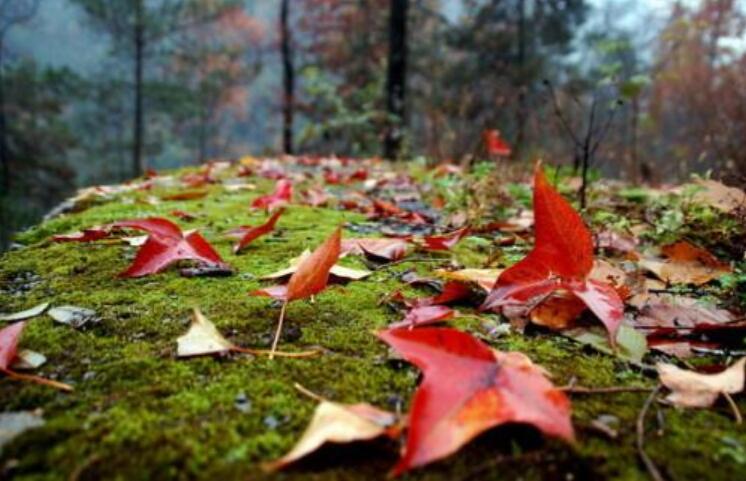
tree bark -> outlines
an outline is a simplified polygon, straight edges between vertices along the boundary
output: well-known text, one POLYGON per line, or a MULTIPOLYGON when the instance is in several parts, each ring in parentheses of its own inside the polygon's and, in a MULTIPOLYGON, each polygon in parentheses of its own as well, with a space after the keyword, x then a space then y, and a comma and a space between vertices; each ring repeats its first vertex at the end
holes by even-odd
POLYGON ((11 188, 10 169, 10 158, 7 139, 6 108, 4 86, 4 58, 3 51, 4 45, 0 40, 0 162, 2 170, 2 190, 3 194, 7 194, 11 188))
POLYGON ((294 106, 294 92, 295 74, 293 62, 293 55, 291 43, 292 40, 289 25, 289 0, 281 0, 280 20, 281 50, 283 69, 283 84, 284 88, 283 103, 283 150, 285 154, 293 154, 293 128, 294 106))
POLYGON ((388 125, 384 141, 384 157, 391 159, 397 158, 400 154, 403 132, 405 113, 405 99, 407 52, 407 22, 408 0, 391 0, 390 7, 389 56, 386 87, 387 101, 387 111, 389 115, 388 125))
POLYGON ((144 6, 143 4, 144 0, 136 0, 134 35, 134 107, 132 161, 133 175, 138 178, 146 169, 145 160, 143 156, 144 130, 143 119, 143 71, 145 38, 143 12, 144 6))
POLYGON ((512 153, 514 158, 519 158, 522 151, 525 140, 525 131, 528 114, 527 103, 527 87, 524 80, 526 75, 526 44, 527 40, 526 33, 526 21, 525 0, 520 0, 517 5, 518 11, 518 62, 518 80, 515 84, 518 90, 517 129, 513 151, 512 153))

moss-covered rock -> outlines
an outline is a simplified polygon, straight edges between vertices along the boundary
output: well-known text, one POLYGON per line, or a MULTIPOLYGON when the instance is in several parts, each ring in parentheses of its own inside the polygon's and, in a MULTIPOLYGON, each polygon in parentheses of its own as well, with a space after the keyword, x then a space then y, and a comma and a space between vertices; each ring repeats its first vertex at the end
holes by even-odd
MULTIPOLYGON (((0 311, 20 310, 44 302, 94 308, 101 320, 79 331, 42 316, 31 321, 22 337, 22 347, 45 353, 49 361, 37 373, 75 386, 74 393, 64 393, 42 386, 0 378, 0 403, 4 412, 42 408, 46 425, 23 433, 3 448, 0 460, 0 478, 21 480, 350 479, 382 479, 396 460, 398 447, 387 442, 328 448, 291 469, 271 475, 261 471, 261 463, 280 456, 293 445, 309 420, 315 404, 293 388, 295 381, 340 403, 366 401, 391 410, 406 408, 419 376, 414 368, 387 360, 387 349, 370 332, 399 318, 379 300, 402 285, 395 275, 407 269, 430 269, 414 262, 378 270, 367 280, 332 286, 313 301, 294 302, 288 309, 283 349, 325 348, 322 357, 272 360, 240 354, 219 358, 176 359, 176 338, 187 330, 191 308, 198 306, 232 342, 245 346, 268 347, 279 310, 269 299, 246 295, 263 284, 257 278, 286 266, 287 260, 320 243, 340 223, 364 220, 361 215, 339 210, 294 206, 281 218, 276 232, 256 241, 240 255, 233 255, 223 232, 240 224, 259 223, 265 217, 246 208, 254 197, 271 189, 271 182, 259 180, 256 191, 230 191, 216 184, 203 199, 152 204, 136 201, 168 193, 169 189, 129 193, 76 214, 62 215, 18 236, 23 247, 0 258, 0 311), (136 250, 110 240, 85 244, 48 242, 49 236, 127 218, 155 215, 167 217, 176 208, 198 215, 194 222, 176 221, 185 228, 198 228, 238 273, 226 278, 185 278, 175 269, 139 279, 118 279, 136 250)), ((646 393, 573 395, 574 422, 579 434, 576 445, 545 439, 526 426, 505 426, 489 432, 452 457, 409 474, 404 478, 435 480, 495 479, 644 479, 646 475, 635 451, 635 422, 646 393), (611 439, 593 428, 593 421, 604 414, 618 418, 618 437, 611 439)), ((742 479, 746 470, 746 431, 734 423, 727 407, 685 412, 661 406, 652 409, 648 425, 661 424, 647 434, 647 451, 666 475, 675 480, 742 479)), ((472 315, 458 319, 455 324, 476 333, 500 350, 520 350, 551 372, 557 385, 574 380, 585 386, 635 385, 652 386, 654 381, 629 365, 550 333, 514 334, 490 338, 489 328, 497 319, 472 315)), ((466 243, 457 247, 455 257, 466 265, 478 267, 479 254, 466 243)), ((344 259, 346 265, 364 267, 360 259, 344 259)))

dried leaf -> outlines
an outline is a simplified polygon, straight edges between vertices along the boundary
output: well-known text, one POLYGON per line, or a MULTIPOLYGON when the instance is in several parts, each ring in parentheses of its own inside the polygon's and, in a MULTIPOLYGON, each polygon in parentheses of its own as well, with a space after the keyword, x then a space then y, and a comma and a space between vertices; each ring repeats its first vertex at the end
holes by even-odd
POLYGON ((680 241, 663 247, 662 252, 666 259, 646 258, 639 261, 640 266, 656 275, 660 279, 668 283, 677 284, 689 284, 702 285, 733 271, 729 264, 723 263, 707 251, 684 241, 680 241))
POLYGON ((82 328, 89 323, 97 323, 99 320, 95 311, 90 309, 74 306, 60 306, 52 308, 48 311, 48 315, 57 322, 70 326, 76 329, 82 328))
POLYGON ((656 367, 662 384, 672 391, 665 399, 678 406, 689 407, 710 407, 722 393, 734 394, 744 390, 746 357, 740 359, 722 372, 715 374, 705 374, 683 369, 671 364, 659 363, 656 367))
POLYGON ((188 331, 177 339, 177 357, 187 357, 214 354, 222 354, 231 351, 235 346, 225 339, 220 333, 212 322, 205 318, 199 309, 195 308, 193 311, 192 322, 188 331))
POLYGON ((277 181, 274 192, 271 194, 259 197, 252 202, 251 207, 257 209, 266 209, 268 212, 287 204, 292 200, 293 190, 292 182, 286 179, 281 179, 277 181))
POLYGON ((388 434, 397 421, 396 416, 392 413, 387 412, 365 403, 346 405, 324 400, 319 403, 309 424, 299 441, 285 456, 265 466, 267 470, 275 470, 280 469, 312 453, 326 443, 347 443, 357 441, 369 440, 388 434))
POLYGON ((49 306, 49 302, 44 302, 33 307, 25 310, 14 313, 0 315, 0 321, 13 322, 27 319, 43 314, 49 306))

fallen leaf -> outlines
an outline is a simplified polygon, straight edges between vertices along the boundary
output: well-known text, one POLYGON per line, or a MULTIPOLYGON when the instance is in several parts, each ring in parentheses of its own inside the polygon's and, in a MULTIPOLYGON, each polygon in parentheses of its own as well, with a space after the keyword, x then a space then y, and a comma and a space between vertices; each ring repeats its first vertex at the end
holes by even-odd
POLYGON ((76 329, 82 328, 89 323, 95 323, 100 320, 97 316, 95 311, 90 309, 74 306, 61 306, 52 308, 48 311, 48 315, 57 322, 70 326, 76 329))
POLYGON ((483 131, 482 135, 486 150, 488 154, 503 157, 507 157, 511 155, 511 148, 507 142, 502 138, 499 130, 493 129, 488 129, 483 131))
POLYGON ((592 327, 580 327, 571 329, 563 330, 562 334, 582 344, 586 344, 598 351, 627 360, 637 365, 641 365, 644 356, 648 350, 648 346, 645 336, 629 326, 623 324, 619 327, 615 347, 612 347, 609 342, 608 336, 605 336, 600 328, 592 327))
POLYGON ((21 334, 26 325, 26 321, 22 321, 11 324, 0 330, 0 371, 10 378, 23 381, 28 381, 66 391, 73 391, 72 387, 66 384, 40 377, 27 374, 21 374, 13 371, 10 367, 17 356, 17 349, 21 334))
POLYGON ((270 359, 272 359, 280 337, 286 309, 289 302, 315 295, 325 289, 328 283, 330 273, 341 253, 341 230, 339 226, 328 238, 307 257, 301 259, 295 267, 287 285, 253 291, 252 295, 267 295, 284 301, 281 310, 277 328, 271 348, 270 359))
POLYGON ((193 309, 192 322, 188 331, 177 339, 177 357, 187 357, 212 354, 219 354, 226 353, 232 350, 234 346, 222 336, 213 323, 206 319, 199 309, 193 309))
POLYGON ((572 441, 574 437, 570 416, 570 403, 566 396, 548 381, 542 369, 536 366, 523 354, 514 352, 506 353, 495 351, 469 334, 454 329, 442 328, 422 328, 418 329, 395 329, 377 332, 377 336, 388 344, 423 371, 423 380, 414 395, 409 416, 410 424, 406 444, 400 461, 393 469, 394 475, 448 456, 485 430, 509 422, 530 424, 547 434, 572 441))
POLYGON ((223 354, 231 351, 256 355, 275 355, 285 357, 308 357, 316 355, 319 351, 287 352, 271 352, 267 350, 240 347, 232 343, 223 337, 212 322, 206 318, 198 308, 193 308, 192 321, 188 331, 177 339, 177 357, 190 357, 206 355, 223 354))
POLYGON ((543 173, 539 162, 535 168, 533 202, 535 222, 535 247, 524 259, 502 272, 482 307, 486 309, 535 303, 539 299, 559 289, 568 290, 585 303, 607 329, 612 346, 623 315, 624 305, 615 289, 609 284, 589 278, 594 265, 592 237, 579 215, 565 199, 551 187, 543 173))
POLYGON ((43 314, 49 306, 49 302, 44 302, 33 307, 25 310, 14 313, 0 315, 0 321, 13 322, 23 320, 37 316, 43 314))
POLYGON ((501 273, 505 270, 503 269, 480 269, 469 268, 455 271, 441 270, 436 270, 436 274, 446 279, 470 283, 475 283, 487 292, 491 291, 501 273))
POLYGON ((11 368, 15 370, 34 370, 46 363, 47 359, 44 355, 38 352, 26 349, 23 349, 17 352, 16 356, 11 365, 11 368))
POLYGON ((470 227, 465 227, 446 234, 438 235, 424 236, 422 239, 423 247, 428 250, 440 251, 441 250, 449 250, 455 246, 462 238, 468 235, 470 231, 470 227))
POLYGON ((352 239, 346 239, 342 242, 341 249, 341 255, 351 254, 356 255, 366 255, 375 258, 391 261, 395 261, 403 258, 406 254, 408 246, 407 242, 401 239, 393 238, 354 238, 352 239))
POLYGON ((691 407, 710 407, 721 394, 736 394, 744 389, 746 358, 745 356, 720 373, 714 374, 705 374, 683 369, 671 364, 661 363, 656 365, 661 383, 672 391, 665 399, 676 406, 691 407))
POLYGON ((108 228, 99 226, 94 226, 71 234, 61 235, 56 235, 52 236, 52 241, 57 242, 90 242, 102 239, 108 237, 110 233, 108 228))
MULTIPOLYGON (((260 279, 267 280, 279 279, 293 275, 297 271, 300 264, 308 259, 311 255, 310 250, 305 250, 301 255, 289 261, 289 267, 277 271, 263 276, 260 279)), ((360 280, 372 274, 370 271, 350 268, 335 264, 330 270, 330 275, 336 278, 346 280, 360 280)))
POLYGON ((639 261, 639 265, 667 283, 678 284, 690 284, 701 285, 718 278, 725 274, 732 272, 732 268, 727 264, 720 261, 710 253, 705 250, 684 241, 680 241, 663 247, 662 252, 664 259, 652 258, 644 258, 639 261))
POLYGON ((240 236, 239 241, 234 245, 233 249, 234 253, 238 253, 242 249, 254 240, 259 237, 267 234, 273 230, 277 221, 284 211, 285 209, 281 208, 274 212, 266 222, 258 226, 243 226, 232 231, 231 234, 236 234, 240 236))
POLYGON ((176 262, 183 260, 190 260, 229 269, 229 267, 209 243, 196 231, 183 233, 177 225, 163 218, 145 218, 116 222, 111 226, 121 228, 129 228, 143 230, 150 234, 145 242, 138 251, 134 260, 130 267, 119 275, 119 277, 139 277, 160 272, 176 262))
POLYGON ((729 187, 715 180, 699 180, 695 183, 704 189, 694 195, 694 200, 709 205, 727 213, 735 212, 736 210, 746 208, 746 193, 742 190, 735 187, 729 187))
POLYGON ((32 429, 43 426, 44 422, 41 409, 31 411, 7 412, 0 413, 0 449, 16 437, 26 431, 32 429))
POLYGON ((265 465, 265 469, 272 471, 282 468, 308 455, 327 443, 347 443, 374 439, 386 435, 390 435, 393 427, 397 424, 397 419, 394 414, 380 409, 366 403, 348 405, 322 400, 318 405, 310 422, 300 439, 292 449, 280 459, 265 465))
POLYGON ((658 295, 651 295, 643 302, 637 306, 639 312, 635 319, 635 326, 639 328, 656 329, 675 328, 681 330, 680 334, 684 334, 690 331, 680 328, 693 327, 703 324, 726 324, 735 320, 735 316, 726 310, 717 308, 713 305, 699 299, 682 296, 658 295))
POLYGON ((259 197, 252 202, 252 208, 261 209, 267 209, 265 210, 270 211, 287 204, 292 200, 293 188, 292 182, 286 179, 281 179, 277 181, 274 192, 271 194, 259 197))
POLYGON ((403 320, 389 325, 389 328, 397 328, 404 327, 413 328, 419 326, 431 324, 453 318, 456 313, 454 310, 446 306, 438 305, 426 305, 411 308, 408 312, 403 320))

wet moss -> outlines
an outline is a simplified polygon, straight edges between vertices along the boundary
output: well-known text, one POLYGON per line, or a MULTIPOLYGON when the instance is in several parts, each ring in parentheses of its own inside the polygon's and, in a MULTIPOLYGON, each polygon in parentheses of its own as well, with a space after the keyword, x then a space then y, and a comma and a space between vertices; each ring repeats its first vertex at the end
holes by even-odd
MULTIPOLYGON (((258 223, 265 215, 247 210, 251 199, 271 188, 271 181, 258 181, 256 191, 229 192, 220 186, 211 186, 207 197, 190 201, 165 201, 156 205, 138 202, 170 191, 127 194, 80 212, 50 220, 19 236, 25 248, 5 254, 0 260, 0 307, 6 311, 19 310, 44 301, 94 308, 101 320, 78 331, 55 323, 45 315, 30 322, 21 345, 44 353, 49 360, 38 374, 73 384, 77 391, 67 395, 44 387, 0 379, 0 403, 5 411, 42 408, 47 422, 43 427, 23 433, 3 449, 0 460, 3 475, 17 480, 172 479, 380 479, 395 462, 398 448, 394 443, 329 448, 299 467, 269 476, 259 466, 290 448, 303 430, 315 406, 293 388, 294 381, 339 402, 367 401, 388 409, 406 409, 419 376, 414 368, 388 360, 387 349, 370 333, 401 316, 379 301, 401 285, 395 275, 412 268, 425 275, 434 264, 408 263, 376 271, 368 280, 333 286, 312 301, 298 301, 289 306, 283 349, 323 346, 327 353, 319 358, 270 360, 244 355, 176 360, 175 339, 187 329, 190 308, 198 305, 228 338, 241 345, 267 347, 280 309, 266 298, 250 297, 246 293, 266 284, 257 278, 286 266, 288 260, 322 241, 340 223, 364 220, 360 215, 337 210, 292 206, 279 222, 277 232, 256 241, 240 255, 233 255, 222 233, 236 225, 258 223), (118 279, 136 250, 118 243, 56 244, 48 242, 49 236, 126 218, 150 215, 168 216, 176 208, 199 215, 195 222, 176 221, 184 228, 198 228, 238 273, 229 278, 183 278, 176 269, 141 279, 118 279), (41 277, 26 290, 16 289, 20 273, 41 277)), ((634 450, 634 423, 645 396, 644 392, 573 397, 578 440, 574 447, 546 439, 524 426, 503 426, 479 438, 458 454, 403 478, 435 480, 472 479, 643 479, 645 475, 634 450), (604 413, 618 418, 618 439, 608 439, 591 428, 592 421, 604 413)), ((664 435, 648 434, 650 456, 674 479, 736 479, 744 470, 745 432, 734 425, 726 408, 683 412, 661 407, 665 414, 664 435)), ((522 351, 551 372, 557 385, 574 380, 585 386, 653 385, 645 375, 621 362, 545 332, 490 338, 474 311, 462 305, 464 315, 453 324, 482 336, 498 349, 522 351)), ((457 263, 478 268, 490 254, 489 248, 464 243, 454 251, 457 263)), ((344 259, 346 266, 366 267, 361 259, 344 259)), ((424 295, 427 290, 408 288, 407 293, 424 295)))

